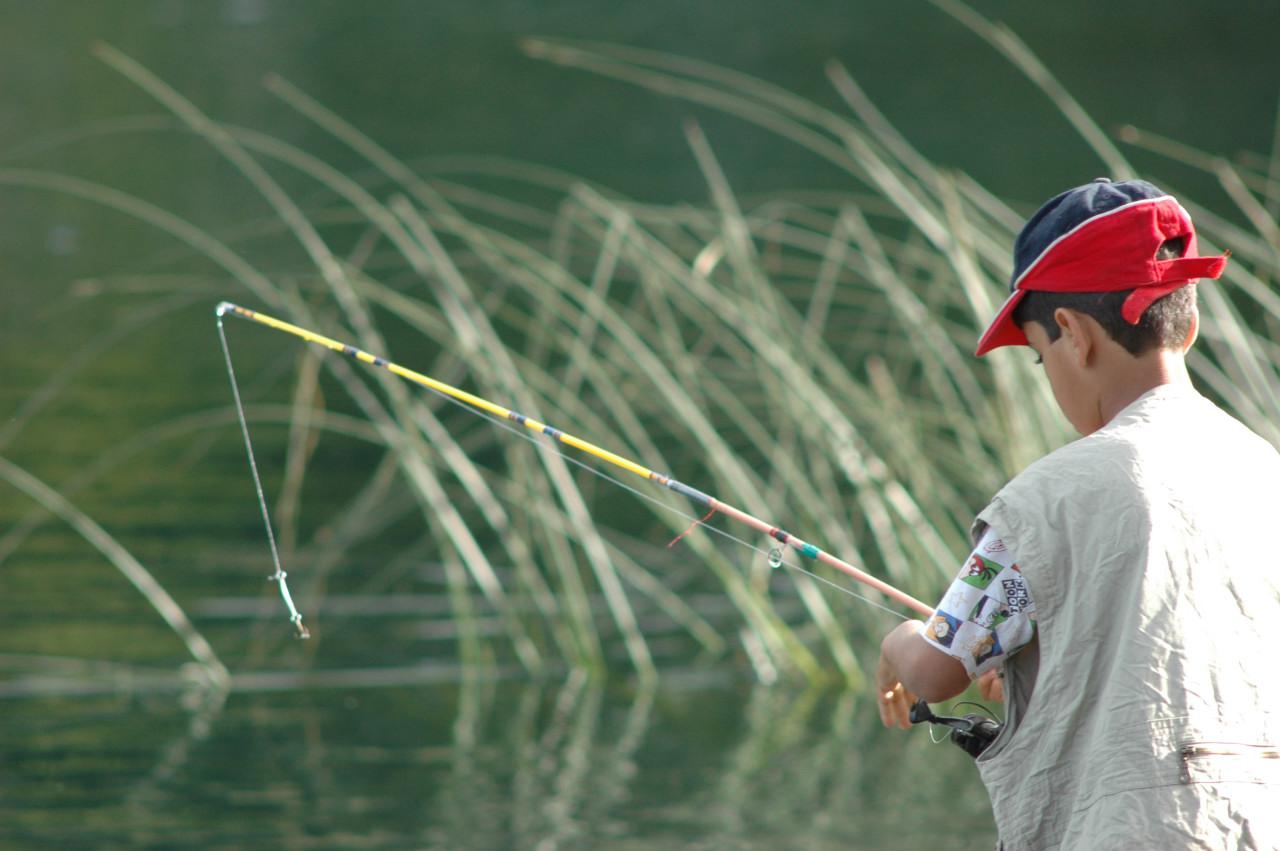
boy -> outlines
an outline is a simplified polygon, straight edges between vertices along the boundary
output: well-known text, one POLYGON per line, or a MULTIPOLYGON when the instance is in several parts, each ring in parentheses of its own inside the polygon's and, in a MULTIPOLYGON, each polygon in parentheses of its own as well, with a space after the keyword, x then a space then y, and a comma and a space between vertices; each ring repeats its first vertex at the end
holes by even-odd
POLYGON ((975 551, 927 624, 909 620, 884 638, 877 677, 881 717, 886 726, 908 726, 907 711, 916 698, 943 701, 1002 668, 1006 719, 1001 733, 977 760, 991 799, 1002 848, 1280 848, 1280 681, 1273 649, 1280 622, 1280 560, 1271 527, 1280 522, 1280 454, 1194 391, 1183 359, 1199 328, 1194 282, 1220 276, 1227 257, 1199 257, 1192 221, 1177 201, 1146 182, 1098 180, 1052 198, 1028 221, 1015 242, 1012 294, 979 342, 978 355, 1006 345, 1028 345, 1038 354, 1060 409, 1082 437, 1028 467, 997 494, 974 522, 975 551))

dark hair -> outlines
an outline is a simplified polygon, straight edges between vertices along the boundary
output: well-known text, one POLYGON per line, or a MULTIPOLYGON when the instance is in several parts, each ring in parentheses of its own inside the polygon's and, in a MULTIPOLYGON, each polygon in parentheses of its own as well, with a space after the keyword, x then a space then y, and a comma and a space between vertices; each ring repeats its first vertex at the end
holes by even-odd
MULTIPOLYGON (((1111 337, 1135 357, 1155 348, 1180 348, 1188 336, 1196 303, 1196 287, 1188 284, 1160 298, 1148 307, 1136 325, 1129 324, 1121 316, 1122 305, 1132 290, 1090 293, 1060 293, 1029 290, 1012 315, 1013 321, 1020 326, 1035 321, 1042 327, 1051 343, 1058 339, 1061 332, 1053 316, 1058 307, 1073 310, 1093 318, 1111 337)), ((1156 260, 1176 259, 1184 254, 1186 246, 1184 237, 1176 237, 1161 243, 1156 254, 1156 260)))

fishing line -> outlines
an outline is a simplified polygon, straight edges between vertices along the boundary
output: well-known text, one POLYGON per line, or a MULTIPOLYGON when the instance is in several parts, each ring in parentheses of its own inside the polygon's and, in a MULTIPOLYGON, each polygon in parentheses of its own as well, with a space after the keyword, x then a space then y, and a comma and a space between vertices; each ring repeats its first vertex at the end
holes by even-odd
MULTIPOLYGON (((403 379, 426 388, 507 429, 533 441, 527 430, 549 437, 557 445, 562 443, 674 492, 711 511, 701 521, 560 451, 558 446, 534 441, 578 466, 687 519, 697 527, 718 511, 764 534, 806 558, 829 565, 903 605, 929 617, 933 608, 878 578, 795 535, 697 489, 583 439, 498 404, 345 343, 324 336, 310 330, 228 302, 221 302, 216 309, 219 331, 231 379, 250 462, 277 570, 275 576, 295 624, 301 629, 301 622, 291 602, 279 563, 264 496, 256 468, 221 318, 228 313, 288 334, 364 363, 384 369, 403 379)), ((801 567, 783 561, 781 548, 766 553, 771 567, 784 565, 887 611, 892 610, 801 567)), ((707 527, 731 540, 763 554, 765 550, 713 526, 707 527)))
POLYGON ((545 451, 555 454, 572 464, 621 488, 632 494, 692 523, 692 527, 701 527, 728 540, 765 556, 772 567, 784 566, 804 574, 820 582, 904 620, 910 618, 870 598, 783 558, 775 557, 780 551, 776 548, 766 550, 721 528, 705 524, 705 518, 700 518, 634 487, 602 470, 559 450, 555 445, 517 428, 505 421, 468 405, 432 388, 425 388, 430 392, 469 413, 485 419, 495 426, 507 431, 545 451))
POLYGON ((286 581, 287 575, 283 569, 251 441, 247 422, 225 333, 221 313, 217 318, 217 326, 225 362, 233 393, 233 397, 251 472, 262 515, 275 572, 268 580, 277 582, 282 597, 290 615, 290 621, 295 625, 297 638, 306 639, 310 637, 309 631, 303 623, 302 616, 295 606, 286 581))

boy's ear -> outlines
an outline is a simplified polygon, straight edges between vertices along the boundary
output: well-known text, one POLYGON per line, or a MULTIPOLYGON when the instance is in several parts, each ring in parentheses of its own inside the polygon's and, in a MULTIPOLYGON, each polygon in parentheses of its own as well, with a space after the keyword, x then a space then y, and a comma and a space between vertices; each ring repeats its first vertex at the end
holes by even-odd
POLYGON ((1181 349, 1184 355, 1188 351, 1198 338, 1199 322, 1200 317, 1198 307, 1198 305, 1193 305, 1190 317, 1190 324, 1188 332, 1181 349))
POLYGON ((1078 366, 1082 368, 1088 365, 1098 343, 1097 333, 1105 333, 1094 319, 1076 311, 1065 308, 1058 308, 1054 311, 1053 318, 1062 336, 1066 341, 1078 366))

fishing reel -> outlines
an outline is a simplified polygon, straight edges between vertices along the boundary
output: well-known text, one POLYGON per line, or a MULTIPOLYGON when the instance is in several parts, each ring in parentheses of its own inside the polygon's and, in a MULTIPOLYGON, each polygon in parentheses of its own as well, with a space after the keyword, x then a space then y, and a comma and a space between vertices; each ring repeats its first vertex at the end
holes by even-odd
POLYGON ((910 708, 909 719, 914 724, 929 723, 946 727, 950 729, 949 737, 951 741, 975 758, 981 755, 1000 733, 1001 725, 992 718, 973 713, 967 714, 962 717, 938 716, 932 712, 925 700, 920 699, 910 708))

